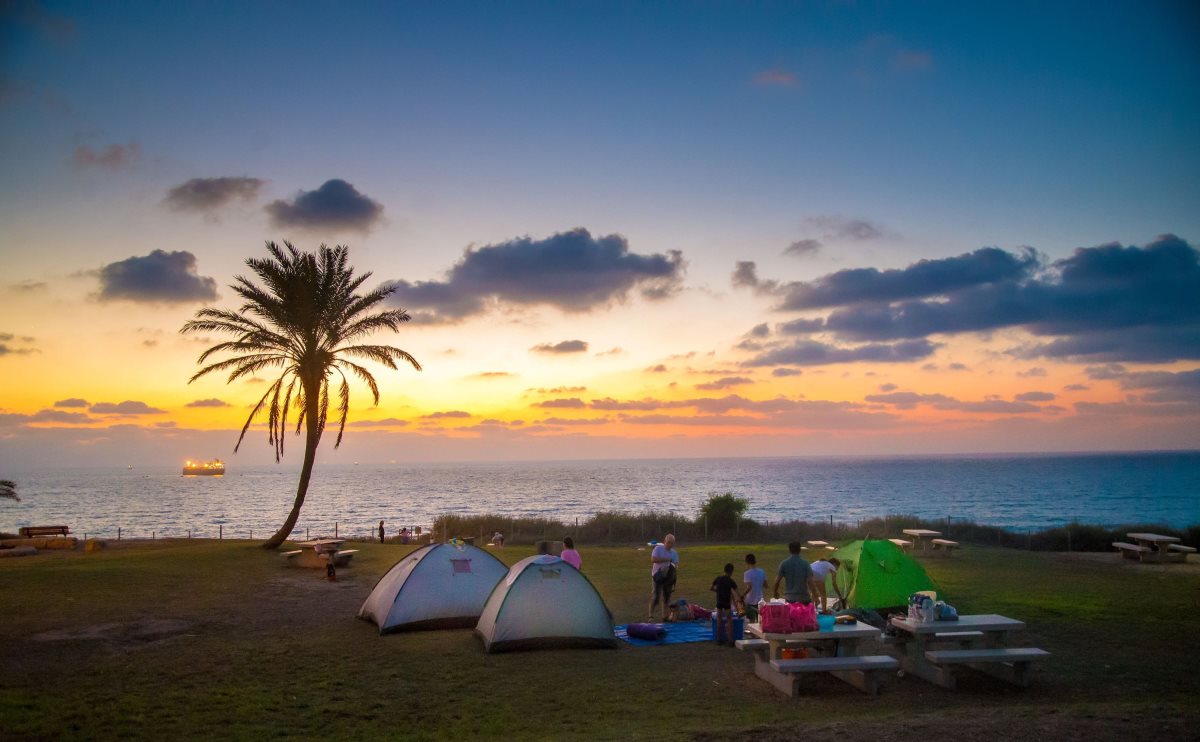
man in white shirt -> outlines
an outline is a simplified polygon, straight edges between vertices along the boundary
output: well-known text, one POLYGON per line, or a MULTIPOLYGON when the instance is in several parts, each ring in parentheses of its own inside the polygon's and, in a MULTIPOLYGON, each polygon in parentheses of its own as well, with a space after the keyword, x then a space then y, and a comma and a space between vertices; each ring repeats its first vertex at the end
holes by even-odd
POLYGON ((676 583, 676 569, 679 559, 677 551, 674 549, 675 541, 673 534, 667 534, 661 543, 655 545, 652 551, 652 572, 653 590, 649 607, 649 620, 654 621, 655 609, 661 598, 662 608, 662 622, 669 621, 670 599, 676 583))
POLYGON ((746 554, 745 561, 747 568, 743 576, 745 588, 742 592, 741 596, 748 622, 754 623, 758 621, 758 604, 763 598, 763 591, 767 578, 764 570, 756 566, 756 558, 754 553, 746 554))

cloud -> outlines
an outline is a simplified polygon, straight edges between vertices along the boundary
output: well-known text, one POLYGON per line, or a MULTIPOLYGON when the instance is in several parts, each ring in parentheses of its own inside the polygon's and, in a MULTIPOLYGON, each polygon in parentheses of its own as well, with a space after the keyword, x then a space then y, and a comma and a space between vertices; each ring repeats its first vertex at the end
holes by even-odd
POLYGON ((101 289, 99 295, 100 301, 125 300, 140 302, 161 303, 207 302, 217 299, 216 282, 213 278, 198 275, 196 271, 196 257, 188 251, 167 252, 160 250, 155 250, 148 255, 140 257, 136 256, 104 266, 98 272, 101 289))
POLYGON ((820 318, 814 319, 803 319, 803 318, 776 325, 776 332, 781 335, 790 336, 802 336, 822 331, 824 327, 824 319, 820 318))
POLYGON ((1119 378, 1124 376, 1129 372, 1123 365, 1115 363, 1104 364, 1106 365, 1094 366, 1089 366, 1085 368, 1084 373, 1092 380, 1110 380, 1119 378))
POLYGON ((578 393, 586 391, 586 386, 561 386, 552 388, 543 388, 529 389, 527 391, 539 394, 555 394, 578 393))
POLYGON ((631 253, 625 237, 616 234, 594 238, 586 229, 579 228, 538 240, 526 237, 466 250, 460 260, 445 274, 445 281, 394 281, 391 302, 415 311, 415 315, 428 320, 451 321, 482 313, 494 305, 551 306, 567 312, 585 312, 625 301, 635 289, 646 300, 661 300, 675 294, 680 288, 686 265, 680 252, 646 255, 631 253))
POLYGON ((375 420, 363 420, 351 421, 346 424, 350 427, 360 427, 364 428, 379 427, 405 427, 410 425, 410 421, 396 418, 387 418, 375 420))
POLYGON ((28 293, 45 290, 48 283, 29 280, 25 280, 10 284, 10 288, 17 292, 28 293))
POLYGON ((806 218, 805 222, 821 232, 823 237, 828 240, 865 241, 881 238, 886 234, 883 228, 869 220, 861 218, 853 218, 831 215, 818 215, 806 218))
POLYGON ((777 377, 790 377, 802 375, 802 370, 783 367, 775 368, 772 372, 772 376, 777 377))
POLYGON ((875 343, 849 347, 842 347, 811 340, 801 340, 786 346, 769 350, 742 364, 751 367, 775 365, 806 366, 858 362, 910 362, 931 356, 939 346, 924 339, 894 343, 875 343))
POLYGON ((472 379, 476 379, 487 380, 505 378, 511 378, 516 376, 516 374, 500 371, 490 371, 486 372, 483 372, 466 377, 472 379))
MULTIPOLYGON (((879 270, 874 268, 850 269, 827 275, 812 282, 799 282, 780 287, 782 302, 779 308, 785 310, 805 310, 837 307, 867 303, 871 305, 911 298, 939 296, 962 289, 1026 277, 1037 265, 1036 255, 1031 251, 1015 255, 996 248, 982 248, 974 252, 955 257, 933 260, 922 260, 904 269, 879 270)), ((846 320, 836 326, 832 316, 827 322, 832 328, 841 330, 846 320)))
POLYGON ((553 344, 547 343, 540 344, 530 348, 531 352, 547 354, 566 354, 586 352, 588 348, 588 342, 580 340, 568 340, 553 344))
POLYGON ((468 412, 459 410, 452 410, 450 411, 439 411, 421 416, 421 419, 432 419, 469 418, 473 416, 468 412))
POLYGON ((30 348, 14 348, 7 345, 6 343, 0 342, 0 356, 9 355, 26 355, 38 352, 36 349, 30 348))
POLYGON ((784 255, 790 255, 799 257, 817 254, 824 245, 820 240, 808 238, 809 239, 802 239, 792 242, 783 252, 784 255))
POLYGON ((542 408, 555 409, 582 409, 587 406, 580 398, 559 398, 535 403, 531 406, 542 408))
POLYGON ((1056 395, 1052 393, 1039 391, 1033 391, 1018 394, 1013 398, 1017 401, 1030 402, 1044 402, 1056 400, 1056 395))
POLYGON ((91 405, 89 412, 96 414, 135 415, 158 414, 165 414, 165 410, 152 407, 141 401, 127 400, 119 403, 102 402, 91 405))
POLYGON ((1030 367, 1032 368, 1017 372, 1016 376, 1023 378, 1043 378, 1049 374, 1044 368, 1038 367, 1030 367))
POLYGON ((300 191, 290 202, 277 199, 264 207, 275 227, 284 229, 293 228, 316 230, 343 230, 361 232, 368 232, 379 223, 383 216, 383 206, 361 193, 352 184, 340 179, 330 179, 314 191, 300 191))
POLYGON ((30 422, 49 422, 73 424, 79 424, 91 422, 92 418, 83 413, 64 412, 60 410, 44 409, 36 413, 30 417, 30 422))
POLYGON ((754 383, 753 379, 746 377, 736 376, 738 377, 724 377, 714 381, 695 385, 696 390, 710 391, 715 390, 722 390, 754 383))
POLYGON ((799 85, 799 78, 794 73, 782 68, 773 68, 758 72, 752 77, 751 81, 753 85, 763 87, 795 87, 799 85))
MULTIPOLYGON (((0 34, 7 37, 11 27, 22 26, 33 29, 56 43, 63 44, 70 42, 75 38, 77 30, 75 21, 68 16, 46 10, 43 3, 33 0, 10 0, 0 3, 0 34)), ((6 43, 12 39, 6 39, 6 43)))
POLYGON ((606 351, 602 351, 595 353, 595 357, 603 357, 620 355, 624 353, 624 350, 620 347, 616 346, 606 351))
POLYGON ((57 408, 85 408, 89 406, 89 404, 86 400, 79 398, 68 398, 54 402, 53 406, 57 408))
POLYGON ((195 400, 186 404, 185 407, 192 408, 215 408, 230 407, 230 404, 222 400, 214 398, 195 400))
POLYGON ((606 418, 594 418, 576 419, 553 417, 539 421, 540 423, 548 425, 580 426, 601 425, 611 422, 606 418))
POLYGON ((758 294, 772 295, 779 290, 779 282, 762 280, 758 276, 755 261, 736 261, 735 269, 731 277, 731 283, 736 288, 747 288, 758 294))
POLYGON ((648 372, 653 373, 664 373, 668 371, 668 367, 664 364, 657 364, 644 369, 648 372))
POLYGON ((1129 373, 1119 378, 1120 387, 1127 390, 1150 390, 1140 398, 1144 402, 1154 403, 1171 402, 1189 402, 1200 405, 1200 368, 1187 371, 1177 372, 1156 371, 1129 373))
POLYGON ((217 177, 213 178, 193 178, 171 189, 163 200, 163 204, 172 210, 196 212, 213 212, 235 200, 251 202, 257 199, 260 190, 266 181, 250 177, 217 177))
POLYGON ((747 334, 748 337, 761 338, 767 338, 770 334, 770 328, 768 324, 764 322, 753 327, 747 334))
POLYGON ((102 150, 97 151, 86 145, 79 146, 74 150, 73 161, 77 167, 95 167, 109 169, 120 169, 134 165, 140 158, 141 151, 139 145, 134 142, 127 145, 111 144, 102 150))
POLYGON ((1063 387, 1063 391, 1088 391, 1092 388, 1083 384, 1070 384, 1063 387))
POLYGON ((1053 358, 1077 361, 1161 363, 1200 359, 1200 252, 1175 235, 1164 235, 1143 247, 1112 244, 1076 249, 1071 256, 1046 265, 1030 248, 1012 254, 992 247, 951 258, 921 261, 903 269, 882 271, 871 268, 840 271, 811 281, 777 285, 759 280, 752 270, 743 273, 741 285, 781 297, 780 310, 832 309, 823 327, 841 342, 879 342, 925 338, 932 335, 987 332, 1005 328, 1019 328, 1044 340, 1029 342, 1008 350, 1012 356, 1025 359, 1053 358))
POLYGON ((919 405, 931 406, 941 410, 959 411, 975 413, 1006 414, 1024 414, 1043 411, 1042 408, 1027 401, 1008 401, 996 399, 990 399, 979 401, 964 401, 942 394, 922 394, 911 392, 893 392, 889 393, 866 395, 866 401, 895 407, 899 409, 912 409, 919 405))

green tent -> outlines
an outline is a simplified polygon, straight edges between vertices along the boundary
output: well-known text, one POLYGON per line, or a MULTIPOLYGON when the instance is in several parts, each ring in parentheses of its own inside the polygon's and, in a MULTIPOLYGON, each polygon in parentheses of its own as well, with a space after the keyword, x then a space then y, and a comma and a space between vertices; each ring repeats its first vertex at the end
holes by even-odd
POLYGON ((839 559, 841 565, 836 578, 848 602, 848 607, 874 609, 905 606, 911 593, 924 590, 937 590, 936 586, 919 563, 889 540, 857 540, 839 548, 831 556, 839 559))

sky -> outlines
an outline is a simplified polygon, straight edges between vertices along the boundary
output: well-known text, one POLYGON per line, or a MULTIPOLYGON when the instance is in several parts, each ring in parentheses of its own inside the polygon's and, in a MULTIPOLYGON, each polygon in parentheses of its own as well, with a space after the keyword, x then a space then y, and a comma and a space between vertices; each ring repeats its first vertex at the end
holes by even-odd
POLYGON ((0 14, 0 467, 156 464, 211 457, 256 464, 273 460, 265 429, 256 424, 235 456, 237 433, 271 378, 228 383, 215 375, 189 384, 201 351, 222 339, 178 332, 202 307, 238 308, 230 285, 269 241, 348 246, 354 269, 393 289, 388 301, 413 320, 374 339, 409 351, 424 369, 374 367, 382 401, 355 387, 351 423, 340 450, 324 444, 320 460, 346 463, 518 459, 955 454, 1200 448, 1200 7, 1191 2, 1116 3, 1020 2, 565 3, 81 2, 5 0, 0 14))

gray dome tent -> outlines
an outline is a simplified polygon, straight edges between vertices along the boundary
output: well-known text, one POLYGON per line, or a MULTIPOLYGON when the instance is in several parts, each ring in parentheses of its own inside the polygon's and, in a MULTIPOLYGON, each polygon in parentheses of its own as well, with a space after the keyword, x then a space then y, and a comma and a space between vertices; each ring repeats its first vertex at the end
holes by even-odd
POLYGON ((399 561, 379 580, 359 611, 358 617, 375 622, 381 634, 396 631, 450 628, 466 628, 474 626, 492 590, 508 571, 506 566, 489 552, 471 545, 454 545, 443 543, 421 547, 399 561))
POLYGON ((483 641, 486 652, 566 647, 617 647, 611 614, 598 592, 585 575, 557 556, 541 555, 527 558, 516 563, 509 570, 507 576, 496 584, 484 607, 475 630, 483 641))

